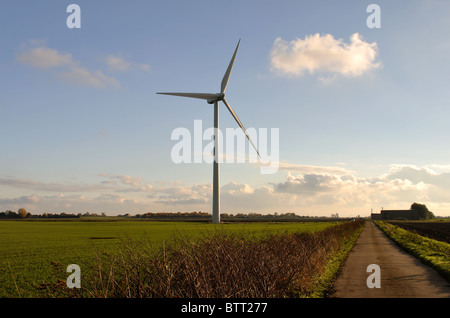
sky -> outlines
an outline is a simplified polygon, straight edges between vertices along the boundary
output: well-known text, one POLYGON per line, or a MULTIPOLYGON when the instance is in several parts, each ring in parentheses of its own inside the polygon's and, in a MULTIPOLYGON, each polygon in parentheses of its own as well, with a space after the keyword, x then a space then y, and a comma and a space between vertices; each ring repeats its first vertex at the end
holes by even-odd
POLYGON ((141 214, 147 212, 212 211, 212 163, 208 161, 210 140, 204 134, 213 124, 213 106, 202 100, 160 95, 155 92, 219 92, 221 82, 239 40, 240 44, 225 96, 243 124, 253 135, 258 148, 267 150, 257 162, 250 160, 253 151, 247 141, 245 150, 225 151, 232 138, 226 138, 226 130, 239 127, 223 103, 219 112, 224 162, 220 163, 221 213, 293 213, 312 216, 367 216, 382 209, 408 209, 413 202, 425 204, 435 215, 450 216, 450 104, 450 3, 444 0, 400 1, 268 1, 262 0, 196 1, 117 1, 22 1, 3 0, 0 12, 0 211, 25 209, 31 213, 72 213, 141 214), (184 158, 184 162, 177 162, 177 149, 182 146, 184 158), (69 4, 77 4, 81 12, 67 11, 69 4), (276 168, 270 173, 262 173, 268 164, 276 168), (377 4, 377 10, 368 10, 369 4, 377 4), (180 130, 191 135, 175 135, 180 130), (70 26, 79 21, 79 28, 70 26))

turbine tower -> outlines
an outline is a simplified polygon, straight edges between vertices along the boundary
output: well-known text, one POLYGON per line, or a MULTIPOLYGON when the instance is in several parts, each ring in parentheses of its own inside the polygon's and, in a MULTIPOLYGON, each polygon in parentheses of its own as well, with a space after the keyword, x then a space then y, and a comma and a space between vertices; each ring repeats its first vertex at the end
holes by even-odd
POLYGON ((225 92, 233 66, 240 43, 240 40, 239 40, 231 60, 221 82, 221 89, 220 93, 156 93, 159 94, 186 97, 206 100, 208 104, 214 104, 214 152, 213 175, 213 195, 212 218, 212 223, 220 223, 220 193, 219 170, 219 136, 218 132, 219 126, 219 101, 223 102, 239 126, 243 131, 255 150, 260 157, 259 152, 253 143, 243 125, 232 108, 225 99, 225 92))

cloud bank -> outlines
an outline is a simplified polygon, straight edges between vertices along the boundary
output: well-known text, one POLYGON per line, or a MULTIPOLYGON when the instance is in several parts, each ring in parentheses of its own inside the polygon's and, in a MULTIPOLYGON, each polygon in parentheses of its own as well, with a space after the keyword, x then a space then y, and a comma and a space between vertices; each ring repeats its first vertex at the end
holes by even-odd
MULTIPOLYGON (((436 215, 450 215, 450 198, 448 194, 450 186, 450 171, 441 166, 392 165, 387 173, 373 177, 359 177, 350 171, 337 167, 327 167, 287 164, 282 167, 286 174, 283 180, 256 187, 249 184, 232 182, 221 186, 221 204, 223 213, 257 213, 292 212, 303 215, 329 215, 337 212, 342 216, 368 216, 371 210, 378 211, 381 207, 406 209, 414 202, 426 204, 436 215)), ((88 212, 113 214, 155 212, 162 211, 172 212, 183 211, 210 211, 212 187, 211 183, 187 185, 179 181, 157 181, 147 182, 140 177, 121 175, 99 174, 99 182, 90 184, 74 183, 48 183, 12 178, 0 178, 0 188, 3 193, 14 193, 14 189, 20 195, 8 197, 4 195, 0 197, 0 210, 25 208, 32 213, 88 212)))
POLYGON ((378 50, 376 42, 370 43, 363 41, 359 34, 355 33, 350 38, 350 42, 346 43, 341 39, 336 39, 330 34, 323 35, 317 34, 305 36, 305 39, 298 39, 288 42, 281 38, 277 38, 274 43, 270 53, 271 70, 279 75, 300 77, 306 74, 326 73, 333 75, 340 75, 348 77, 357 77, 362 75, 373 69, 380 67, 381 63, 376 61, 378 50))

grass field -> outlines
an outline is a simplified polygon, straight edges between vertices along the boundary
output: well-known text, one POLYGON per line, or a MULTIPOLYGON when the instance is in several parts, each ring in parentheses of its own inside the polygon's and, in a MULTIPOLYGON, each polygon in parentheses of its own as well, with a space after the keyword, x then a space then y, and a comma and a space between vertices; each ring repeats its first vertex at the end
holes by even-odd
POLYGON ((24 221, 6 220, 0 222, 0 297, 40 297, 41 295, 37 289, 39 285, 48 283, 52 278, 53 269, 52 262, 61 264, 65 268, 70 264, 78 264, 81 268, 95 257, 96 253, 114 253, 128 237, 133 240, 150 239, 155 246, 161 246, 163 242, 179 235, 194 237, 224 231, 258 236, 268 232, 315 232, 336 224, 335 222, 326 222, 246 223, 222 224, 218 225, 196 222, 167 222, 145 221, 100 221, 84 220, 56 221, 24 221))

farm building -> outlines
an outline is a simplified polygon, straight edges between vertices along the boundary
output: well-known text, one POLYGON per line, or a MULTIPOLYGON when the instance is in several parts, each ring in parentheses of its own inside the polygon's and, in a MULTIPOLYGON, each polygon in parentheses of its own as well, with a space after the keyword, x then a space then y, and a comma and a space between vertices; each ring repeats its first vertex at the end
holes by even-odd
POLYGON ((370 217, 374 220, 405 220, 418 220, 420 219, 419 214, 417 211, 413 210, 381 210, 380 213, 372 213, 370 217))

